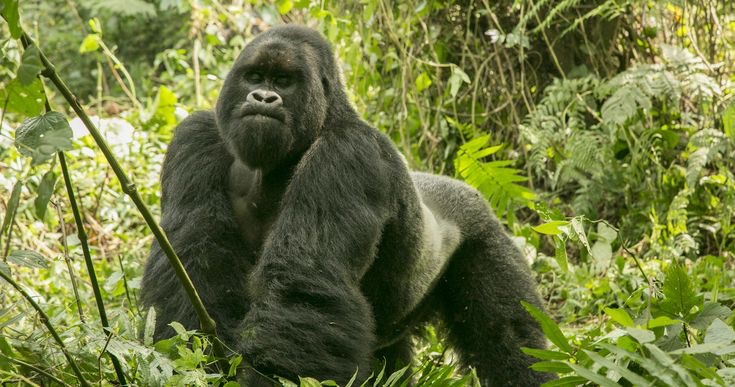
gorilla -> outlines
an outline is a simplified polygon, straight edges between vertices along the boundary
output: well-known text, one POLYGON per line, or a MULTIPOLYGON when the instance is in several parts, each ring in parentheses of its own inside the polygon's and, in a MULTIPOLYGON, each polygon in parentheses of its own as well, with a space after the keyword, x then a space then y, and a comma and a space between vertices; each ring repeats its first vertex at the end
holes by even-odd
MULTIPOLYGON (((481 195, 464 183, 450 178, 408 171, 405 161, 389 138, 362 120, 348 101, 333 52, 322 35, 304 26, 284 25, 259 34, 245 47, 225 80, 214 111, 193 113, 178 126, 165 158, 162 174, 162 225, 214 320, 225 344, 242 355, 255 371, 244 377, 250 385, 270 385, 259 374, 294 378, 298 375, 348 382, 354 375, 364 381, 377 361, 386 361, 387 372, 411 363, 411 333, 419 323, 439 319, 447 328, 449 342, 464 365, 474 367, 483 385, 537 385, 550 378, 529 368, 534 361, 521 352, 520 347, 545 348, 545 338, 538 325, 522 307, 521 300, 541 306, 530 270, 481 195)), ((145 269, 141 293, 142 304, 157 311, 156 340, 174 335, 169 322, 178 321, 190 330, 198 327, 197 317, 158 243, 154 242, 145 269)))

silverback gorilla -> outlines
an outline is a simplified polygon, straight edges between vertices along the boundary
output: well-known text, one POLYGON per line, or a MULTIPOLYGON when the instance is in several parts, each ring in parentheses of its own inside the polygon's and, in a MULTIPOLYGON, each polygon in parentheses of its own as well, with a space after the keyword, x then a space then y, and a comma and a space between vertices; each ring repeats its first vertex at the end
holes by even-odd
MULTIPOLYGON (((528 368, 534 362, 520 351, 521 346, 544 348, 545 339, 537 324, 521 306, 521 299, 540 306, 531 272, 482 197, 469 186, 450 178, 408 171, 404 160, 390 139, 360 119, 347 98, 331 48, 319 33, 301 26, 286 25, 263 32, 244 48, 226 79, 214 112, 196 112, 181 123, 168 150, 162 172, 162 224, 213 318, 226 345, 242 353, 249 364, 263 374, 290 377, 301 375, 346 382, 357 372, 358 380, 370 374, 372 361, 385 359, 390 370, 411 362, 411 331, 418 323, 439 317, 448 329, 450 342, 464 364, 475 367, 483 385, 536 385, 549 378, 528 368)), ((175 319, 191 330, 198 326, 196 316, 159 245, 154 242, 142 282, 142 303, 157 310, 156 340, 174 334, 168 324, 175 319)))

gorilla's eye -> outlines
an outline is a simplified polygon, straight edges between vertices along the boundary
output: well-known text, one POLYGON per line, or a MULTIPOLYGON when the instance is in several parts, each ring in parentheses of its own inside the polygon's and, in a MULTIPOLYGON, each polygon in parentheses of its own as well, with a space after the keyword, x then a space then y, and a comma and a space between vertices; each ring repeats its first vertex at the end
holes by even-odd
POLYGON ((275 78, 274 82, 277 87, 281 88, 285 88, 291 85, 292 83, 292 79, 290 76, 286 75, 280 75, 275 78))
POLYGON ((261 83, 263 80, 263 75, 257 72, 252 72, 247 74, 246 74, 245 78, 248 82, 256 84, 261 83))

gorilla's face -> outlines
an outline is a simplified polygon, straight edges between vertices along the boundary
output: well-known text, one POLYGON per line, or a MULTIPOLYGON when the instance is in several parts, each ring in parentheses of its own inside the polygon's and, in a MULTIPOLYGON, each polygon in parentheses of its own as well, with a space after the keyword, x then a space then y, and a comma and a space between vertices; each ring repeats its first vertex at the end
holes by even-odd
POLYGON ((327 105, 320 65, 315 49, 307 44, 292 41, 275 33, 265 32, 245 48, 225 81, 217 103, 217 121, 221 135, 234 155, 251 167, 269 169, 274 168, 285 162, 297 160, 315 139, 324 123, 327 105))

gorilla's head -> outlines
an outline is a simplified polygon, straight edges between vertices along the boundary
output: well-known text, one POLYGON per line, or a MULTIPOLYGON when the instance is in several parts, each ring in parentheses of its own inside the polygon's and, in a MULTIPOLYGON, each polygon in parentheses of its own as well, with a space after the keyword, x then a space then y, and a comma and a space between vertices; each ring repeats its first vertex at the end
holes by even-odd
POLYGON ((305 27, 287 25, 273 28, 259 35, 244 48, 226 79, 218 99, 216 109, 217 122, 220 133, 233 155, 251 167, 271 169, 285 162, 297 160, 321 132, 331 116, 351 110, 344 95, 333 54, 329 45, 319 33, 305 27))

